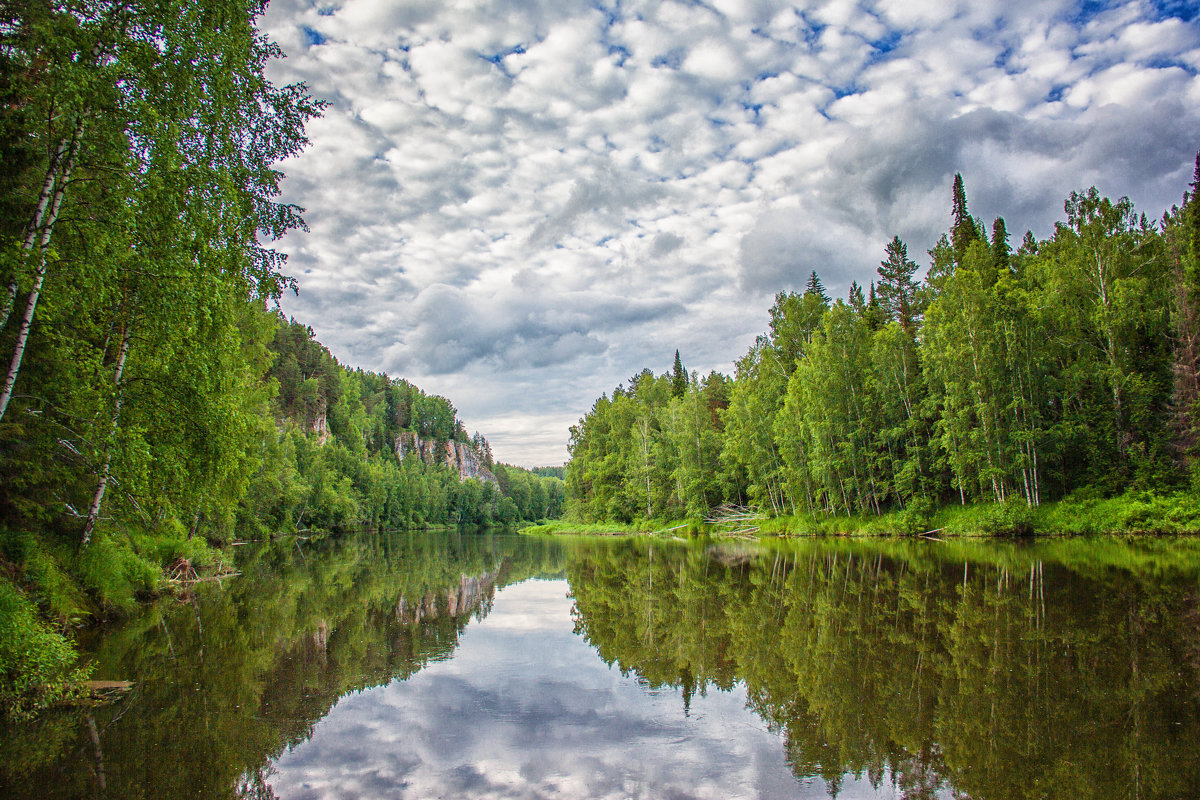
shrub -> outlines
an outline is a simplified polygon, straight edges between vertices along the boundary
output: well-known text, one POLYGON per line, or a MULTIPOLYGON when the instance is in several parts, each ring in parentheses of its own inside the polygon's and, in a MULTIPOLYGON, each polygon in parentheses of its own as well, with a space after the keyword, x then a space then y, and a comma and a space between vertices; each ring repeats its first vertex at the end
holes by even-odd
POLYGON ((925 497, 913 498, 903 510, 896 515, 897 523, 897 532, 903 535, 914 536, 927 532, 932 528, 932 520, 935 509, 932 501, 925 497))
POLYGON ((1010 498, 1004 502, 992 505, 988 507, 980 522, 983 532, 992 535, 1010 535, 1023 536, 1032 535, 1034 528, 1034 514, 1027 502, 1019 498, 1010 498))
POLYGON ((49 706, 77 697, 82 692, 82 682, 89 674, 90 668, 76 666, 77 656, 71 642, 38 619, 34 605, 7 579, 0 577, 0 709, 9 716, 15 718, 25 717, 49 706))

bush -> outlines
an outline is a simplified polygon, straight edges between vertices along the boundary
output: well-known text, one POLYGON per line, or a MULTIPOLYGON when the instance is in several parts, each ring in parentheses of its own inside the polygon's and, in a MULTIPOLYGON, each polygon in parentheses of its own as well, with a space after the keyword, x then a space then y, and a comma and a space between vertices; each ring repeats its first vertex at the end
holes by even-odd
POLYGON ((0 577, 0 709, 11 718, 27 717, 44 708, 77 697, 82 691, 82 683, 88 676, 90 668, 76 667, 78 657, 71 642, 38 619, 34 605, 7 579, 0 577))
POLYGON ((1034 529, 1033 518, 1033 512, 1027 502, 1018 498, 1010 498, 1003 503, 995 504, 988 507, 980 522, 982 532, 992 535, 1009 535, 1024 536, 1031 535, 1034 529))
POLYGON ((932 501, 925 497, 913 498, 906 507, 896 515, 897 523, 897 532, 902 535, 913 536, 919 535, 928 531, 933 527, 932 520, 935 509, 932 501))

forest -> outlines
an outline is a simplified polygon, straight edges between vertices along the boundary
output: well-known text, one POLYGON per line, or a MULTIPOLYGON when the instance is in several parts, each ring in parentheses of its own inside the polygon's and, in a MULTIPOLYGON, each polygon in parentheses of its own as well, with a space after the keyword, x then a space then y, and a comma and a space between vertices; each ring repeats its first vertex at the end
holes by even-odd
POLYGON ((846 299, 831 300, 814 270, 803 292, 779 292, 770 311, 770 329, 736 362, 733 375, 687 373, 677 350, 672 371, 657 375, 647 368, 599 399, 571 431, 567 484, 569 510, 583 522, 702 518, 722 503, 746 504, 795 525, 842 531, 876 518, 895 533, 928 531, 938 509, 987 507, 982 527, 1009 533, 1026 531, 1040 510, 1064 499, 1081 507, 1118 496, 1129 519, 1113 520, 1113 529, 1196 530, 1200 520, 1195 502, 1200 364, 1200 156, 1193 181, 1181 202, 1154 221, 1137 212, 1127 198, 1109 199, 1093 188, 1070 194, 1051 237, 1041 242, 1028 232, 1014 248, 1003 217, 988 225, 970 215, 961 174, 952 184, 949 229, 931 249, 924 277, 899 236, 887 243, 873 282, 851 285, 846 299))
POLYGON ((340 365, 306 326, 282 318, 277 301, 296 286, 275 243, 286 231, 303 228, 302 209, 281 202, 279 162, 305 147, 304 124, 322 110, 303 85, 275 86, 263 70, 282 53, 255 28, 259 0, 149 3, 0 3, 0 360, 0 692, 6 708, 37 707, 71 690, 72 646, 62 634, 84 620, 126 610, 163 587, 168 566, 215 570, 223 560, 215 545, 294 532, 516 522, 556 516, 563 504, 563 481, 494 462, 485 437, 468 435, 450 400, 426 394, 406 381, 340 365))

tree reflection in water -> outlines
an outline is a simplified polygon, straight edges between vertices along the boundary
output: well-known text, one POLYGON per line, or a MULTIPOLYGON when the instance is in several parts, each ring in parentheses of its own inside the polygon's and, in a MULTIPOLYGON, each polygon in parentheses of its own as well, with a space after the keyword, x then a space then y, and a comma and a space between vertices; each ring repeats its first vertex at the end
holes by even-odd
POLYGON ((135 689, 115 704, 54 714, 0 734, 0 793, 7 797, 271 797, 271 765, 280 754, 304 741, 342 696, 407 678, 454 653, 465 626, 489 612, 496 591, 533 575, 566 574, 573 595, 575 628, 606 662, 635 677, 651 692, 678 691, 684 714, 696 697, 744 683, 749 708, 782 737, 785 758, 798 780, 821 778, 832 796, 852 777, 904 797, 1039 798, 1172 798, 1192 796, 1200 781, 1200 543, 1184 540, 1068 540, 1029 544, 885 541, 810 541, 776 544, 678 543, 652 539, 548 540, 500 534, 373 534, 297 547, 257 545, 240 556, 241 579, 202 588, 191 603, 165 601, 92 637, 98 677, 135 680, 135 689))
POLYGON ((1200 637, 1197 624, 1197 544, 1189 541, 1071 541, 1021 547, 1015 545, 821 541, 782 545, 754 558, 727 546, 672 548, 632 541, 619 548, 595 548, 567 563, 576 602, 576 626, 605 660, 642 677, 650 687, 677 686, 684 696, 744 680, 753 710, 784 735, 788 760, 797 778, 823 777, 834 796, 845 774, 866 777, 876 788, 890 773, 905 798, 931 798, 940 790, 974 798, 1105 797, 1186 797, 1200 786, 1200 637))

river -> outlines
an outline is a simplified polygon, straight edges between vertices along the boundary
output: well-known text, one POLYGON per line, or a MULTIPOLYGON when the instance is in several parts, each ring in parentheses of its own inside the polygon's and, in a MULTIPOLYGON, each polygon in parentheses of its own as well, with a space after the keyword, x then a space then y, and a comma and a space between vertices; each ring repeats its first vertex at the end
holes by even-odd
POLYGON ((1191 798, 1200 796, 1200 541, 1192 539, 1054 539, 1028 542, 900 540, 674 541, 651 538, 543 538, 501 533, 369 533, 320 541, 285 540, 236 548, 240 576, 157 602, 122 622, 89 632, 79 640, 99 679, 132 681, 133 689, 96 708, 63 710, 0 732, 0 796, 14 798, 826 798, 1191 798))

